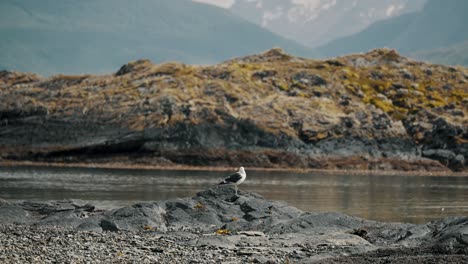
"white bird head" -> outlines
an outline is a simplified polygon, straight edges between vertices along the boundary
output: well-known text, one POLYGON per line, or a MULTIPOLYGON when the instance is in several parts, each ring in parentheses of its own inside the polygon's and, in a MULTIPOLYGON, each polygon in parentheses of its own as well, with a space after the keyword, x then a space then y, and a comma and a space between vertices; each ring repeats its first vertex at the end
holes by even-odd
POLYGON ((245 173, 244 167, 240 167, 239 170, 240 173, 245 173))

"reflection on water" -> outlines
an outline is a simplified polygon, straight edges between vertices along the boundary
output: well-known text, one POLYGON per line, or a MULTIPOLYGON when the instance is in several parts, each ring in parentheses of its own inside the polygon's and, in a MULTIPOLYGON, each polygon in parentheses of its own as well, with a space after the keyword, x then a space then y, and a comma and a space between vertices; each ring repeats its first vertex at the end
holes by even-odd
MULTIPOLYGON (((315 173, 307 173, 251 171, 247 169, 248 177, 239 189, 256 192, 269 199, 282 200, 305 211, 316 212, 336 211, 364 218, 383 221, 400 221, 416 223, 427 222, 442 217, 454 215, 468 215, 468 177, 432 177, 410 176, 373 176, 323 175, 315 173)), ((196 171, 164 171, 60 168, 28 167, 9 167, 0 169, 0 197, 9 200, 19 200, 32 199, 41 200, 80 199, 94 203, 105 209, 132 204, 138 201, 161 200, 195 195, 198 191, 214 186, 230 173, 228 172, 196 171)))

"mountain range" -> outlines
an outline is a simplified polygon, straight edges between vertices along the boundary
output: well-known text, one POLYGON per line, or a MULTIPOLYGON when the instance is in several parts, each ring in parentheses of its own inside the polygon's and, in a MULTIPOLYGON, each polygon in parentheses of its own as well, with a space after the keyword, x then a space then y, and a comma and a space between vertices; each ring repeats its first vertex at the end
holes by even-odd
POLYGON ((465 42, 446 47, 436 49, 428 50, 424 50, 416 52, 410 54, 411 57, 416 58, 427 61, 448 65, 451 64, 468 66, 468 41, 465 42))
POLYGON ((242 17, 276 33, 294 40, 304 45, 311 47, 322 45, 332 40, 359 32, 376 21, 397 16, 403 14, 421 10, 427 0, 355 0, 351 1, 335 0, 270 0, 266 1, 262 0, 236 0, 229 8, 232 12, 242 17))
POLYGON ((304 56, 313 56, 312 51, 290 40, 286 39, 234 15, 227 10, 209 5, 196 3, 188 0, 102 0, 98 1, 90 0, 2 0, 0 4, 0 69, 16 70, 34 72, 46 75, 60 73, 96 73, 111 72, 128 61, 143 58, 148 58, 156 62, 171 61, 200 64, 211 64, 237 56, 259 52, 278 45, 294 54, 304 56))
MULTIPOLYGON (((222 1, 226 8, 222 8, 189 0, 141 0, 136 2, 128 0, 75 1, 71 0, 2 0, 0 6, 0 69, 33 72, 45 75, 59 74, 104 73, 112 72, 121 65, 132 60, 147 58, 155 62, 174 61, 193 64, 215 64, 231 58, 260 52, 275 47, 280 47, 292 54, 303 57, 332 57, 384 47, 394 48, 403 54, 415 58, 439 63, 467 65, 468 33, 465 27, 468 23, 468 2, 463 0, 442 1, 438 0, 386 0, 382 1, 360 0, 347 1, 329 0, 300 0, 282 1, 240 0, 222 1)), ((196 0, 206 2, 211 0, 196 0)))
POLYGON ((194 0, 218 5, 228 9, 235 14, 281 35, 294 40, 306 46, 316 48, 316 53, 324 57, 331 57, 359 52, 365 52, 374 48, 385 47, 395 48, 400 52, 413 58, 437 63, 448 64, 468 65, 468 44, 467 31, 463 28, 468 22, 465 15, 468 11, 467 2, 462 0, 447 1, 433 0, 385 0, 381 1, 363 0, 346 1, 334 0, 273 0, 269 1, 257 0, 235 0, 225 1, 203 0, 194 0))
MULTIPOLYGON (((440 62, 448 63, 452 64, 454 61, 444 57, 443 50, 457 54, 467 49, 468 33, 465 26, 468 25, 468 16, 465 15, 468 11, 468 1, 462 0, 441 1, 437 0, 429 0, 422 10, 381 21, 375 23, 359 33, 332 41, 318 48, 321 55, 326 56, 331 56, 344 55, 349 53, 364 52, 377 47, 387 47, 396 49, 404 54, 423 59, 436 60, 440 62)), ((463 60, 459 60, 455 54, 455 58, 455 63, 463 64, 463 60)))

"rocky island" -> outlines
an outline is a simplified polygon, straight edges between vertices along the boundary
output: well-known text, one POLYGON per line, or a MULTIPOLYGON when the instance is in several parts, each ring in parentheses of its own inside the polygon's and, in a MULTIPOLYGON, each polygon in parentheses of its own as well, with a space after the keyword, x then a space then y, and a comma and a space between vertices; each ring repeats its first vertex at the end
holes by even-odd
POLYGON ((442 262, 463 263, 468 262, 468 217, 451 217, 421 225, 398 223, 385 223, 372 221, 337 213, 312 213, 304 212, 283 202, 266 200, 258 194, 241 191, 237 196, 231 186, 208 189, 197 193, 195 197, 153 202, 138 203, 131 206, 106 211, 97 209, 91 204, 81 204, 77 201, 56 201, 38 202, 28 201, 13 203, 0 201, 0 263, 48 262, 71 263, 104 262, 177 263, 438 263, 442 262))
POLYGON ((230 60, 214 66, 199 66, 176 63, 153 64, 147 60, 134 61, 122 66, 115 74, 41 77, 35 74, 4 71, 0 73, 0 159, 3 163, 23 161, 34 162, 152 165, 227 166, 242 164, 249 167, 276 168, 280 167, 293 168, 428 171, 466 171, 468 154, 468 69, 463 67, 449 67, 410 60, 389 49, 378 49, 365 53, 325 60, 312 60, 292 56, 279 49, 273 49, 264 53, 230 60))

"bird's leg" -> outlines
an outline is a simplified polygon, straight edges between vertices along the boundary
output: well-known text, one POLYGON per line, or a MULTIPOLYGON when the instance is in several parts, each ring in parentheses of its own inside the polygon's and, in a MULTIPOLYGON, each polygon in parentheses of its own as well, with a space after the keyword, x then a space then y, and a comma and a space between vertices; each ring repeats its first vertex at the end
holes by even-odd
POLYGON ((235 191, 236 197, 238 194, 238 189, 236 184, 235 186, 235 191))

